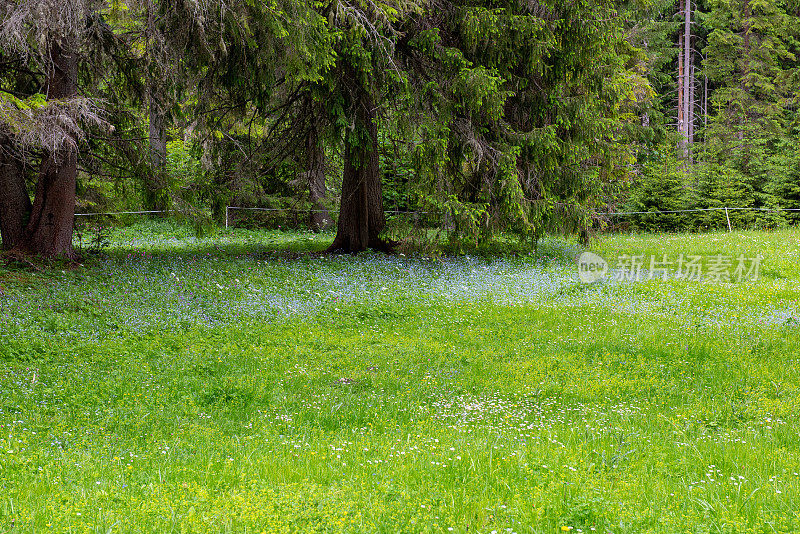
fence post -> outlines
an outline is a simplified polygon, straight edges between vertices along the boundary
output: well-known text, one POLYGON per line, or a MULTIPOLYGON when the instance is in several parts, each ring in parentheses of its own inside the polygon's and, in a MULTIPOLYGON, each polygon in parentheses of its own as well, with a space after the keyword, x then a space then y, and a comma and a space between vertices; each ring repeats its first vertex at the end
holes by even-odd
POLYGON ((726 207, 725 206, 725 210, 728 228, 729 229, 729 233, 732 232, 731 224, 729 216, 728 208, 726 207))
POLYGON ((225 227, 226 229, 229 227, 229 223, 228 214, 229 206, 226 206, 225 211, 225 227))

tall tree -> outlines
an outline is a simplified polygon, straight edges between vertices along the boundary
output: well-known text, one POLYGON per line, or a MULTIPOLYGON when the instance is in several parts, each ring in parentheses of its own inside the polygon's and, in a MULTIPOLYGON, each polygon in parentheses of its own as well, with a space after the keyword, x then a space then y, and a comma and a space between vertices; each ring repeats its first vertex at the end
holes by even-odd
POLYGON ((368 248, 389 249, 393 244, 381 237, 386 224, 383 205, 383 193, 379 164, 377 114, 385 94, 393 87, 402 92, 404 74, 398 66, 396 45, 401 25, 421 8, 417 3, 407 0, 377 2, 357 0, 353 1, 335 1, 329 7, 328 18, 339 35, 336 48, 338 59, 336 68, 331 71, 328 86, 332 98, 341 103, 338 119, 343 126, 344 161, 340 207, 336 236, 329 250, 340 252, 358 252, 368 248))
POLYGON ((2 138, 4 171, 0 175, 4 183, 0 185, 0 213, 3 247, 7 249, 18 249, 46 256, 73 258, 72 238, 78 165, 78 142, 84 134, 80 126, 88 121, 100 122, 92 102, 78 96, 78 69, 81 49, 90 35, 101 36, 107 34, 97 13, 102 4, 89 0, 77 1, 66 4, 49 0, 15 1, 6 0, 0 6, 0 41, 5 55, 16 59, 17 71, 3 80, 7 83, 22 71, 43 73, 40 84, 34 83, 33 92, 15 94, 14 89, 5 89, 0 101, 0 134, 2 138), (25 185, 24 168, 33 162, 26 157, 33 148, 40 154, 32 205, 25 185))
POLYGON ((748 187, 755 192, 757 208, 771 203, 765 186, 776 179, 785 177, 791 170, 776 171, 777 161, 789 162, 791 158, 780 157, 792 143, 792 129, 796 114, 793 101, 800 90, 800 20, 794 3, 781 0, 773 2, 760 2, 753 0, 714 0, 709 3, 709 10, 705 23, 711 30, 704 52, 707 58, 703 64, 714 89, 710 102, 715 109, 708 128, 704 159, 710 164, 729 167, 742 174, 748 187))
POLYGON ((163 34, 166 57, 180 57, 181 74, 190 94, 184 113, 192 118, 190 129, 192 138, 199 145, 208 185, 201 193, 210 200, 215 216, 219 216, 226 202, 236 195, 246 196, 243 190, 254 191, 261 187, 259 180, 279 169, 306 146, 306 140, 296 128, 284 140, 275 139, 276 131, 282 131, 286 115, 291 114, 302 88, 320 80, 333 63, 333 36, 327 27, 327 21, 316 9, 317 3, 308 1, 246 2, 160 0, 157 4, 157 17, 165 30, 163 34))
POLYGON ((625 102, 647 99, 650 88, 627 52, 613 2, 484 2, 436 1, 426 11, 409 43, 417 69, 419 100, 429 118, 420 135, 423 140, 417 151, 421 191, 430 208, 448 211, 458 231, 478 239, 498 230, 513 231, 536 239, 548 231, 585 234, 592 223, 592 214, 618 175, 625 157, 619 139, 625 102))
POLYGON ((172 62, 179 63, 179 58, 167 56, 162 27, 157 22, 157 7, 154 0, 145 0, 144 10, 145 22, 145 45, 144 49, 146 68, 146 98, 148 110, 148 130, 150 171, 145 175, 144 192, 145 207, 149 210, 164 211, 167 207, 168 192, 166 185, 167 141, 167 108, 171 107, 167 99, 167 80, 177 77, 173 67, 167 66, 172 62))
POLYGON ((683 21, 683 27, 679 37, 678 86, 678 147, 682 158, 688 162, 690 157, 691 146, 693 142, 694 124, 695 117, 694 112, 694 64, 692 22, 692 0, 681 0, 682 6, 681 14, 683 21))

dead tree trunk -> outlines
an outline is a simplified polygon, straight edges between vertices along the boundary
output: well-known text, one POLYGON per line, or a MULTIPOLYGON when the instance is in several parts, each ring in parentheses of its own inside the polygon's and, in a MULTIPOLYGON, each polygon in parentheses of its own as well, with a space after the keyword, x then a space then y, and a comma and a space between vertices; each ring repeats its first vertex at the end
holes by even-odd
POLYGON ((678 91, 677 104, 677 119, 678 141, 678 147, 679 153, 683 153, 685 141, 685 138, 682 134, 684 130, 684 126, 685 120, 683 102, 683 92, 684 86, 683 82, 684 76, 684 66, 683 41, 684 35, 681 33, 678 40, 678 47, 679 51, 678 58, 678 68, 677 87, 678 91))
POLYGON ((690 156, 693 115, 691 103, 691 93, 692 69, 693 65, 691 49, 691 0, 684 0, 683 5, 684 27, 679 40, 679 64, 678 83, 679 87, 678 116, 679 151, 681 157, 688 162, 690 156))
MULTIPOLYGON (((688 142, 690 149, 694 141, 696 99, 696 90, 695 83, 696 85, 695 64, 692 62, 689 79, 690 95, 688 113, 688 142)), ((691 152, 687 155, 691 158, 691 152)))
POLYGON ((0 133, 0 237, 3 249, 8 250, 21 247, 24 241, 24 230, 31 212, 31 203, 26 187, 23 166, 20 160, 16 156, 12 140, 10 136, 0 133))
POLYGON ((324 147, 320 142, 317 124, 312 124, 306 138, 306 174, 309 191, 309 197, 312 207, 310 218, 310 223, 313 230, 320 231, 329 229, 333 223, 325 203, 327 192, 325 181, 325 158, 324 147))
POLYGON ((708 78, 704 71, 703 75, 704 85, 703 104, 703 108, 704 128, 707 128, 708 124, 708 78))
MULTIPOLYGON (((76 198, 77 154, 75 148, 66 145, 54 152, 46 152, 43 158, 30 219, 25 229, 25 238, 22 248, 32 253, 39 254, 49 257, 59 257, 74 258, 72 243, 76 198)), ((50 49, 50 63, 47 73, 47 100, 74 98, 77 92, 77 55, 69 49, 62 48, 61 43, 53 42, 50 49)))
POLYGON ((684 77, 683 81, 684 85, 683 93, 684 103, 685 132, 687 140, 687 149, 686 156, 688 160, 692 142, 691 127, 693 120, 693 109, 691 104, 693 73, 692 40, 691 23, 691 0, 685 0, 684 15, 684 77))
POLYGON ((345 148, 343 178, 340 211, 336 236, 328 251, 335 252, 355 253, 369 248, 383 250, 391 249, 391 243, 383 240, 379 237, 385 226, 385 219, 383 208, 381 179, 379 170, 377 126, 375 122, 376 113, 372 97, 367 90, 359 87, 355 91, 355 116, 354 127, 348 129, 345 138, 345 148))

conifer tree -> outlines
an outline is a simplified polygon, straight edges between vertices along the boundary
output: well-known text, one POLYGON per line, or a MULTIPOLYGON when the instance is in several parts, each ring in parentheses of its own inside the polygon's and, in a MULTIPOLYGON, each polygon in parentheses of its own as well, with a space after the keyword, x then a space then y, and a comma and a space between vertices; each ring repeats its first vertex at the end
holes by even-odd
POLYGON ((711 29, 705 51, 705 68, 711 81, 716 87, 710 99, 714 112, 708 129, 705 158, 710 162, 726 164, 744 175, 749 188, 754 191, 755 205, 760 207, 770 203, 765 186, 778 176, 785 176, 790 169, 776 169, 774 157, 788 146, 782 140, 791 137, 790 127, 795 113, 791 103, 800 89, 800 44, 797 39, 800 34, 800 20, 788 1, 764 2, 753 0, 715 0, 709 3, 710 10, 704 23, 711 29))
POLYGON ((2 79, 4 87, 0 101, 0 227, 4 249, 15 249, 51 257, 73 258, 72 235, 73 231, 79 142, 85 137, 84 125, 103 123, 92 100, 78 95, 78 71, 81 58, 91 46, 101 46, 104 40, 112 38, 101 17, 102 2, 91 0, 60 2, 53 0, 4 0, 0 5, 0 44, 3 56, 13 65, 2 79), (30 165, 38 166, 32 203, 26 182, 25 168, 30 165))
POLYGON ((592 214, 617 179, 626 155, 617 142, 623 127, 623 115, 629 103, 649 99, 649 86, 626 47, 612 2, 439 2, 426 13, 411 44, 416 46, 421 105, 431 112, 421 134, 423 141, 416 152, 424 199, 434 208, 448 212, 458 231, 480 238, 500 229, 515 231, 535 239, 547 231, 585 234, 592 223, 592 214))

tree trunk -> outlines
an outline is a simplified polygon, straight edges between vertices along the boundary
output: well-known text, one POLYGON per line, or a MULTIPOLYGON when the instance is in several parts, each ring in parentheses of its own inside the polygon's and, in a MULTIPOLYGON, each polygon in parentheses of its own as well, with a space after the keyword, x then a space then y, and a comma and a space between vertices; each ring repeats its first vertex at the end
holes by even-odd
POLYGON ((683 102, 684 80, 684 65, 683 42, 684 36, 682 32, 679 36, 678 46, 679 50, 678 59, 678 78, 677 82, 678 88, 677 117, 678 141, 678 150, 680 155, 684 154, 685 148, 686 137, 683 135, 685 123, 685 119, 683 102))
POLYGON ((0 132, 0 238, 2 242, 2 249, 9 250, 22 246, 24 241, 24 229, 31 211, 31 202, 26 188, 23 165, 15 156, 12 138, 0 132))
POLYGON ((691 103, 692 88, 691 84, 692 80, 693 61, 691 43, 692 39, 691 26, 691 0, 685 0, 684 15, 684 77, 683 81, 684 85, 683 94, 684 117, 685 121, 684 131, 686 136, 686 151, 685 158, 689 159, 689 152, 693 141, 692 136, 693 109, 691 103))
MULTIPOLYGON (((690 95, 688 113, 688 141, 690 148, 694 141, 695 113, 696 106, 695 73, 695 64, 692 62, 690 73, 689 82, 690 95)), ((687 155, 691 158, 691 153, 687 155)))
MULTIPOLYGON (((150 171, 144 182, 144 200, 147 210, 162 211, 167 209, 166 186, 166 158, 167 154, 166 141, 165 115, 163 101, 158 95, 158 77, 154 75, 155 67, 152 63, 148 66, 147 83, 147 95, 149 119, 150 171)), ((161 42, 156 40, 158 30, 155 20, 155 7, 152 1, 148 1, 146 6, 147 14, 147 40, 146 45, 149 58, 153 58, 159 50, 152 50, 161 42)))
POLYGON ((145 204, 148 210, 161 211, 166 210, 165 185, 166 161, 167 155, 165 121, 164 113, 155 93, 154 83, 152 79, 148 88, 149 114, 149 136, 151 168, 145 182, 145 204))
POLYGON ((312 124, 306 139, 306 155, 307 163, 306 168, 309 191, 309 197, 313 210, 310 217, 310 223, 313 230, 320 231, 328 229, 334 224, 325 205, 327 194, 324 169, 325 159, 324 147, 319 140, 319 136, 316 124, 312 124))
POLYGON ((691 0, 684 0, 683 8, 684 22, 684 30, 680 38, 679 63, 679 109, 678 116, 679 138, 679 149, 681 157, 688 162, 692 141, 693 130, 691 125, 694 119, 691 101, 692 87, 691 89, 693 63, 691 49, 691 0))
MULTIPOLYGON (((76 198, 77 154, 74 148, 67 146, 52 153, 45 153, 42 163, 30 219, 25 230, 25 241, 23 246, 27 251, 49 257, 63 257, 74 260, 72 241, 76 198)), ((47 73, 47 100, 73 98, 77 92, 77 55, 68 49, 63 49, 61 44, 54 41, 51 45, 50 55, 51 63, 47 73)))
MULTIPOLYGON (((707 128, 708 124, 708 76, 704 73, 704 85, 703 106, 704 128, 707 128)), ((704 138, 708 135, 704 133, 704 138)))
POLYGON ((354 128, 348 129, 345 138, 345 151, 341 203, 336 238, 327 251, 334 252, 354 253, 370 248, 388 251, 392 244, 378 237, 386 225, 383 209, 381 176, 379 171, 377 126, 375 123, 376 113, 371 95, 360 86, 356 91, 354 128))

